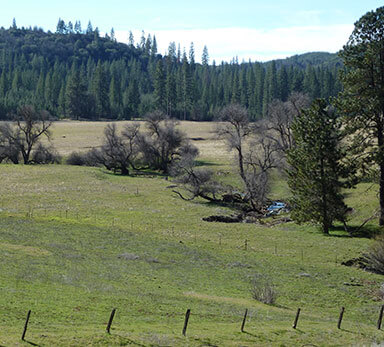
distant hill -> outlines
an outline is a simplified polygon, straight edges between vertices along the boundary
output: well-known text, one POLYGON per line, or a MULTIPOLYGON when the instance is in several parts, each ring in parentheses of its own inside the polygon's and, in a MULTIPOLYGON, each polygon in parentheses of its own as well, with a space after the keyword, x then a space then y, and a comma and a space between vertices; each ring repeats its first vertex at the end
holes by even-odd
POLYGON ((101 37, 99 31, 90 25, 83 31, 76 22, 74 26, 59 19, 56 33, 46 32, 39 28, 17 28, 15 24, 10 29, 0 28, 0 119, 5 119, 21 105, 30 104, 49 110, 54 116, 81 119, 128 119, 139 116, 158 108, 171 116, 182 119, 211 120, 221 107, 230 103, 239 103, 248 108, 251 118, 256 119, 265 115, 269 103, 274 99, 285 100, 292 91, 307 93, 312 97, 328 97, 336 94, 342 88, 336 74, 342 63, 336 54, 313 52, 265 63, 238 63, 234 61, 217 65, 209 65, 207 51, 202 58, 203 64, 196 63, 193 49, 187 54, 176 49, 175 43, 170 43, 168 53, 164 56, 158 54, 156 39, 150 35, 141 37, 137 43, 132 40, 127 44, 117 42, 113 33, 101 37))
MULTIPOLYGON (((315 67, 324 67, 333 68, 335 67, 340 68, 343 64, 341 59, 336 53, 320 52, 309 52, 311 53, 306 53, 289 57, 285 59, 279 59, 275 61, 277 68, 279 68, 284 65, 285 66, 292 66, 297 67, 302 69, 306 69, 308 65, 315 67)), ((270 61, 265 64, 271 63, 270 61)))

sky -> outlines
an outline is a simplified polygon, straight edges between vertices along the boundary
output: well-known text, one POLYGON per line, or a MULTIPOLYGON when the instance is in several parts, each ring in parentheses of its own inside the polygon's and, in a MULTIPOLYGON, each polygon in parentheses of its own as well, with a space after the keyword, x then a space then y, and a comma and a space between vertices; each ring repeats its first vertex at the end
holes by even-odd
POLYGON ((2 4, 0 14, 0 26, 7 28, 11 25, 14 17, 18 27, 41 27, 45 30, 55 31, 59 17, 66 22, 80 20, 84 30, 89 21, 103 33, 109 33, 113 27, 118 41, 127 42, 130 30, 134 34, 135 42, 139 42, 143 29, 146 35, 156 36, 159 53, 166 54, 169 43, 173 41, 188 52, 192 41, 194 45, 196 61, 200 61, 204 44, 208 49, 211 64, 214 60, 218 64, 224 61, 230 62, 235 56, 240 61, 266 61, 314 51, 338 52, 347 41, 353 29, 353 24, 365 13, 384 5, 382 0, 323 0, 317 1, 305 0, 192 0, 188 1, 176 0, 110 0, 106 1, 92 0, 67 0, 63 1, 45 0, 1 0, 2 4))

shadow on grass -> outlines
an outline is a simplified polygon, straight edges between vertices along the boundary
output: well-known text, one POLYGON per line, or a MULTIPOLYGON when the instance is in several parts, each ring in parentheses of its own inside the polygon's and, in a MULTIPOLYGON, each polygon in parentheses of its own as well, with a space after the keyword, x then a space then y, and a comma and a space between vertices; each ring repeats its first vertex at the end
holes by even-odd
POLYGON ((142 343, 131 339, 125 336, 114 334, 112 335, 108 335, 110 336, 119 338, 118 345, 120 346, 131 345, 143 347, 144 347, 148 346, 142 343))
POLYGON ((197 167, 202 166, 223 166, 223 164, 205 160, 197 160, 196 159, 195 164, 197 167))
POLYGON ((195 338, 193 339, 202 345, 200 346, 216 347, 218 347, 218 345, 212 344, 210 341, 197 338, 195 338))
POLYGON ((40 346, 40 345, 30 341, 26 340, 23 341, 33 346, 40 346))
POLYGON ((169 176, 170 175, 166 174, 156 171, 148 170, 139 171, 131 170, 129 174, 124 175, 119 172, 115 172, 104 169, 102 169, 102 173, 110 176, 125 177, 143 178, 164 177, 164 178, 169 176))
POLYGON ((256 338, 259 337, 259 336, 253 333, 251 333, 248 331, 244 330, 243 333, 256 338))
POLYGON ((367 225, 362 228, 359 227, 361 226, 349 226, 348 228, 350 232, 351 233, 346 232, 343 226, 335 226, 331 228, 330 232, 329 237, 350 238, 350 237, 357 238, 373 238, 378 235, 382 233, 382 227, 373 225, 367 225), (332 234, 332 232, 336 232, 335 231, 340 233, 336 234, 332 234))
POLYGON ((353 331, 341 328, 339 329, 337 329, 343 332, 350 333, 356 333, 354 332, 353 331))

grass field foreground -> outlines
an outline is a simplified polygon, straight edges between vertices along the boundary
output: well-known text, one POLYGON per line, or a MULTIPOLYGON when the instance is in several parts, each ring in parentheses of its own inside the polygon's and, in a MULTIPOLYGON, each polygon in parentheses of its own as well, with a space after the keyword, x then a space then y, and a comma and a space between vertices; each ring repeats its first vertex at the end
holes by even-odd
MULTIPOLYGON (((384 277, 341 265, 342 261, 359 256, 373 241, 367 238, 351 238, 342 230, 334 230, 326 237, 315 227, 308 225, 282 224, 272 227, 250 224, 204 223, 201 218, 214 214, 231 214, 231 209, 197 200, 192 202, 182 201, 168 187, 173 183, 158 176, 121 177, 113 175, 102 169, 61 165, 33 166, 0 165, 0 255, 0 346, 28 345, 20 340, 27 311, 33 310, 25 340, 41 346, 112 345, 169 346, 236 346, 275 345, 286 346, 310 344, 320 346, 365 345, 384 341, 384 333, 375 327, 382 302, 378 295, 384 277), (275 305, 262 304, 251 297, 251 281, 258 274, 269 276, 279 294, 275 305), (112 308, 117 309, 110 336, 104 331, 112 308), (186 338, 181 335, 185 312, 189 307, 191 314, 186 338), (291 329, 298 306, 302 309, 297 329, 291 329), (346 309, 341 329, 337 329, 337 322, 342 305, 346 309), (239 330, 246 308, 249 314, 244 333, 239 330)), ((357 225, 372 212, 377 204, 374 186, 362 184, 348 193, 348 203, 356 209, 350 223, 357 225)), ((77 125, 73 131, 54 128, 54 141, 78 138, 76 150, 90 146, 79 139, 90 141, 90 136, 75 135, 80 131, 77 125)), ((272 196, 285 198, 288 192, 280 176, 275 174, 272 196)), ((215 162, 214 149, 209 144, 211 140, 206 140, 208 149, 202 157, 208 162, 215 162)), ((227 171, 230 158, 223 153, 223 162, 227 171)), ((197 131, 191 138, 205 138, 197 131)))

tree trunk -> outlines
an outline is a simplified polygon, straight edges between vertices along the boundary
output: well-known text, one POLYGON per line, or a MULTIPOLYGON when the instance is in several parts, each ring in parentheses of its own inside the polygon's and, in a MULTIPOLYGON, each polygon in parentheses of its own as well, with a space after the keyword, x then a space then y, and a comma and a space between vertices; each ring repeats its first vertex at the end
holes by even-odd
POLYGON ((121 168, 121 174, 124 175, 129 175, 129 171, 127 167, 123 166, 121 168))
MULTIPOLYGON (((384 163, 383 159, 380 159, 379 166, 380 173, 379 188, 379 194, 380 210, 379 225, 382 226, 384 225, 384 163)), ((384 136, 383 131, 382 114, 380 118, 380 115, 379 118, 377 122, 377 133, 378 147, 380 152, 384 151, 384 136)), ((382 157, 380 154, 380 158, 382 157)))
POLYGON ((322 219, 323 217, 322 225, 323 233, 328 234, 329 234, 329 223, 328 218, 329 220, 328 213, 327 194, 325 182, 324 161, 323 157, 322 159, 321 157, 321 164, 320 172, 321 176, 322 196, 322 215, 323 213, 322 219))

